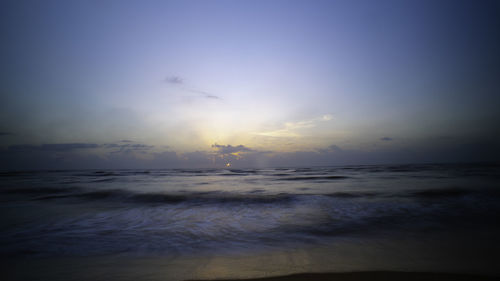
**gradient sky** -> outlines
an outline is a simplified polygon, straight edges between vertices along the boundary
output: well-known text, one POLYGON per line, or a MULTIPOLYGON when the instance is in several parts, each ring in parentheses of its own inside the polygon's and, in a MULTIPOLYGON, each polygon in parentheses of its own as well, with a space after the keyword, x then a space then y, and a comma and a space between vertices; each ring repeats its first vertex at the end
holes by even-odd
POLYGON ((3 1, 0 5, 0 150, 1 168, 177 167, 220 166, 229 162, 234 166, 267 166, 476 161, 497 161, 500 155, 500 11, 500 1, 130 1, 18 1, 3 1))

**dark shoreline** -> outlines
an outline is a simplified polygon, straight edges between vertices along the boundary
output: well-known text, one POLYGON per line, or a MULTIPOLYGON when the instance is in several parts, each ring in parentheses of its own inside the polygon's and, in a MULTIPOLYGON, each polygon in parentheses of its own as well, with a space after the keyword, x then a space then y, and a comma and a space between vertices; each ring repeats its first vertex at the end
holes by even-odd
MULTIPOLYGON (((368 271, 364 272, 352 272, 330 273, 304 273, 281 276, 259 278, 243 279, 211 279, 210 281, 305 281, 314 280, 325 281, 329 280, 334 281, 393 281, 399 280, 414 281, 464 281, 475 280, 479 281, 494 280, 498 280, 498 276, 488 276, 471 274, 449 273, 417 272, 382 271, 368 271)), ((207 281, 209 280, 195 280, 198 281, 207 281)), ((186 280, 189 281, 196 281, 194 280, 186 280)))

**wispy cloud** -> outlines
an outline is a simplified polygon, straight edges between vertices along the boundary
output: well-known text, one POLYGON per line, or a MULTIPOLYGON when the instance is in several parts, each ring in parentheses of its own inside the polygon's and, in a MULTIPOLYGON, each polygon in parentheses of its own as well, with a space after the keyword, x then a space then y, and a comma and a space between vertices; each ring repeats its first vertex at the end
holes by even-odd
POLYGON ((206 91, 198 90, 196 88, 189 85, 186 85, 183 78, 179 76, 173 75, 175 76, 168 76, 162 80, 166 83, 174 85, 182 85, 186 86, 181 89, 187 92, 195 94, 199 97, 210 99, 220 100, 222 98, 214 94, 210 93, 206 91))
POLYGON ((394 139, 390 137, 383 137, 379 139, 382 141, 391 141, 394 139))
POLYGON ((187 91, 192 92, 190 93, 200 94, 202 97, 210 99, 215 99, 220 100, 221 98, 219 96, 203 91, 191 89, 187 89, 187 91))
POLYGON ((317 126, 318 123, 332 120, 333 118, 331 114, 326 114, 319 117, 299 121, 295 122, 288 122, 284 123, 282 128, 277 130, 257 133, 258 135, 274 137, 299 137, 300 135, 299 131, 302 129, 312 128, 317 126))

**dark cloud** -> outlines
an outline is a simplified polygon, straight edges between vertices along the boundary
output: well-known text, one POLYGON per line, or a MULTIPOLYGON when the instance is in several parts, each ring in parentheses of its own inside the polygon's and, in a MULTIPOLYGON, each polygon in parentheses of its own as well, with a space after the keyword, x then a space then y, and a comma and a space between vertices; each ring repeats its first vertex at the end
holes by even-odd
POLYGON ((120 143, 110 143, 108 144, 103 144, 102 147, 109 148, 123 148, 142 149, 150 149, 155 147, 151 145, 141 144, 134 144, 128 143, 124 144, 120 143))
POLYGON ((393 139, 389 137, 383 137, 379 139, 382 141, 392 141, 393 139))
POLYGON ((119 141, 121 142, 115 143, 102 144, 88 143, 63 143, 53 144, 31 145, 12 145, 8 147, 8 151, 27 151, 50 152, 69 152, 78 150, 102 148, 111 150, 111 152, 121 152, 144 151, 149 150, 155 147, 151 145, 142 144, 138 143, 134 143, 119 141))
POLYGON ((184 82, 182 78, 178 76, 170 76, 166 77, 163 81, 170 84, 183 84, 184 82))
POLYGON ((8 136, 13 135, 13 133, 7 132, 0 132, 0 136, 8 136))
POLYGON ((101 146, 108 149, 111 149, 111 153, 131 153, 135 152, 144 153, 154 148, 154 146, 150 145, 143 144, 137 143, 131 143, 131 141, 124 142, 122 141, 118 143, 114 143, 104 144, 101 146))
POLYGON ((338 146, 336 145, 330 145, 330 146, 326 148, 321 148, 316 150, 320 153, 339 153, 344 151, 338 146))
POLYGON ((330 145, 329 148, 331 151, 336 152, 341 152, 342 150, 341 148, 336 145, 330 145))
POLYGON ((235 146, 229 145, 223 145, 213 144, 211 147, 216 149, 218 153, 223 154, 228 154, 240 152, 253 152, 255 151, 251 149, 242 145, 235 146))
POLYGON ((154 146, 145 144, 124 142, 120 141, 116 143, 101 144, 89 143, 65 143, 34 145, 12 145, 2 149, 0 146, 0 169, 14 170, 39 169, 73 169, 102 168, 144 168, 153 166, 158 168, 173 167, 179 163, 175 152, 158 154, 152 151, 154 146), (153 155, 152 159, 142 159, 136 155, 146 153, 153 155))
POLYGON ((64 152, 76 150, 81 149, 92 149, 100 147, 98 144, 90 143, 60 143, 58 144, 53 144, 31 145, 15 145, 9 146, 8 150, 15 151, 39 151, 60 152, 64 152))

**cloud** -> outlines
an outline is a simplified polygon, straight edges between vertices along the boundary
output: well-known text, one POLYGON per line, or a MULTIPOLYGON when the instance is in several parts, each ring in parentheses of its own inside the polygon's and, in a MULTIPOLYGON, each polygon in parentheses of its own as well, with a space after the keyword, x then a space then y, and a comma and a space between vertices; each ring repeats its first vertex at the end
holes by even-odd
POLYGON ((272 131, 261 132, 255 133, 258 135, 272 137, 300 137, 301 135, 299 131, 302 130, 316 127, 319 123, 324 122, 331 121, 333 118, 331 114, 327 114, 314 118, 293 122, 285 122, 281 129, 276 130, 272 131))
POLYGON ((155 147, 151 145, 142 144, 138 143, 131 143, 131 141, 121 141, 117 143, 100 144, 90 143, 59 143, 53 144, 31 145, 12 145, 8 147, 8 151, 23 151, 52 152, 70 152, 78 150, 85 150, 102 148, 111 150, 112 153, 121 152, 144 151, 149 150, 155 147))
POLYGON ((475 142, 467 143, 446 141, 441 143, 432 142, 425 146, 404 148, 400 147, 385 146, 375 149, 367 149, 343 147, 332 145, 309 150, 285 152, 259 150, 243 145, 222 145, 216 143, 210 146, 213 150, 188 152, 179 152, 160 146, 156 146, 139 143, 117 141, 119 142, 103 144, 89 143, 66 143, 34 145, 12 145, 6 148, 0 147, 0 169, 11 170, 42 169, 60 169, 143 168, 220 168, 229 163, 236 168, 298 167, 397 163, 454 162, 481 161, 496 161, 500 155, 500 145, 495 142, 475 142))
POLYGON ((191 89, 188 89, 188 91, 194 93, 202 95, 202 97, 204 97, 210 99, 216 99, 220 100, 221 98, 218 96, 208 93, 204 91, 195 90, 191 89))
POLYGON ((82 149, 94 149, 99 147, 99 144, 89 143, 61 143, 57 144, 53 144, 31 145, 12 145, 8 147, 9 150, 14 151, 37 151, 58 152, 64 152, 77 150, 82 149))
POLYGON ((393 139, 389 137, 383 137, 379 139, 382 141, 392 141, 393 139))
POLYGON ((245 152, 254 152, 255 150, 249 148, 242 145, 235 146, 229 145, 223 145, 213 144, 212 147, 213 148, 220 154, 231 154, 245 152))
POLYGON ((169 76, 167 77, 163 80, 163 81, 170 84, 183 84, 184 82, 184 81, 181 77, 177 76, 169 76))
POLYGON ((329 121, 333 119, 333 116, 330 114, 326 114, 324 115, 320 118, 324 121, 329 121))
POLYGON ((8 136, 13 135, 13 133, 7 132, 0 132, 0 136, 8 136))
POLYGON ((165 152, 159 153, 153 151, 154 146, 138 143, 124 142, 120 141, 116 143, 101 144, 91 143, 53 143, 38 145, 11 145, 6 148, 0 148, 0 169, 16 170, 35 169, 62 169, 113 168, 138 168, 155 167, 159 168, 179 166, 181 164, 178 160, 175 153, 165 152))
POLYGON ((340 153, 344 151, 338 146, 336 145, 330 145, 329 147, 325 148, 320 148, 316 150, 320 153, 340 153))
POLYGON ((212 147, 215 151, 211 153, 205 153, 205 157, 209 157, 210 161, 210 166, 215 167, 225 167, 228 163, 233 167, 246 167, 268 167, 269 160, 272 158, 272 151, 257 150, 252 148, 247 147, 243 145, 225 145, 213 144, 212 147))
POLYGON ((154 146, 153 145, 149 145, 137 143, 132 143, 132 141, 128 141, 124 143, 124 141, 120 141, 119 143, 115 143, 103 144, 102 147, 113 150, 110 152, 113 153, 127 153, 138 152, 143 153, 150 150, 154 148, 154 146))
MULTIPOLYGON (((191 88, 183 88, 183 90, 192 93, 199 95, 199 97, 203 97, 203 98, 220 100, 222 98, 218 96, 205 91, 195 89, 191 88)), ((178 76, 167 76, 163 81, 169 84, 177 85, 184 84, 184 79, 178 76)))

